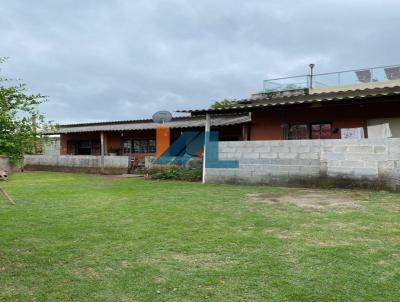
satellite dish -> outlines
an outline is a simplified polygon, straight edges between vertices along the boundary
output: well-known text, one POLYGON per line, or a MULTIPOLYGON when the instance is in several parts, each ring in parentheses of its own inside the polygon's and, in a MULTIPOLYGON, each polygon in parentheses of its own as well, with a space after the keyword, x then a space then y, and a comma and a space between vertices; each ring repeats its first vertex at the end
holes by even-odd
POLYGON ((163 124, 172 120, 172 114, 168 111, 159 111, 155 113, 154 113, 152 117, 152 120, 156 123, 163 124))

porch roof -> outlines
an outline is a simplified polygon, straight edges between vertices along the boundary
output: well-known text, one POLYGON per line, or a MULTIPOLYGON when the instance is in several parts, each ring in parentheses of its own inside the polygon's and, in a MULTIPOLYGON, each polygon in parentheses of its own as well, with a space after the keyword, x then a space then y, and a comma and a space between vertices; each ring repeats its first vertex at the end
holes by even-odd
MULTIPOLYGON (((159 128, 161 125, 153 122, 152 120, 132 120, 130 121, 118 121, 108 122, 92 123, 78 124, 60 125, 56 131, 47 134, 56 134, 79 133, 90 132, 113 131, 147 130, 159 128)), ((175 117, 169 122, 164 124, 163 127, 174 128, 188 128, 205 127, 205 116, 191 116, 189 117, 175 117)), ((211 121, 211 126, 217 127, 247 123, 251 121, 250 115, 246 113, 247 114, 240 114, 218 115, 212 116, 211 121)))
POLYGON ((179 110, 176 112, 189 113, 194 115, 210 113, 213 114, 218 114, 238 112, 248 112, 257 109, 285 106, 318 103, 324 103, 336 101, 346 101, 359 100, 390 96, 400 96, 400 85, 396 86, 388 86, 372 88, 356 89, 343 90, 326 92, 308 91, 304 94, 296 95, 278 95, 278 96, 268 93, 260 93, 257 97, 240 100, 235 104, 231 106, 223 108, 210 109, 179 110))

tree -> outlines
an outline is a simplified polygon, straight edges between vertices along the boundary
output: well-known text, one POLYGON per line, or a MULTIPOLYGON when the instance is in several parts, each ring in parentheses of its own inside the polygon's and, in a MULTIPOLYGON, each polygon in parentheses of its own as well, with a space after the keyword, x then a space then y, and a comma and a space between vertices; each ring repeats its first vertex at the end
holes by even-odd
POLYGON ((228 108, 237 104, 237 100, 233 99, 234 100, 225 99, 221 101, 216 101, 211 105, 211 109, 217 109, 224 108, 228 108))
MULTIPOLYGON (((49 128, 49 124, 45 124, 44 116, 39 111, 38 106, 46 100, 45 97, 39 94, 31 94, 27 93, 27 85, 16 80, 7 78, 0 76, 0 154, 8 156, 12 162, 16 163, 25 153, 35 153, 38 146, 41 146, 44 140, 43 131, 49 128)), ((0 57, 0 63, 4 63, 6 59, 0 57)))

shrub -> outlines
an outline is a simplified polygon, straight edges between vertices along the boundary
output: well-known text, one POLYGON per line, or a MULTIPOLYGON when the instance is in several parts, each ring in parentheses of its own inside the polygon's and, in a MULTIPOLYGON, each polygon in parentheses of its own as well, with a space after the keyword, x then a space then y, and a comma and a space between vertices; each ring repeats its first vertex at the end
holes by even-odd
POLYGON ((195 181, 200 181, 202 178, 202 169, 198 168, 187 168, 179 166, 153 166, 150 168, 146 169, 143 171, 147 178, 151 179, 172 180, 195 181))

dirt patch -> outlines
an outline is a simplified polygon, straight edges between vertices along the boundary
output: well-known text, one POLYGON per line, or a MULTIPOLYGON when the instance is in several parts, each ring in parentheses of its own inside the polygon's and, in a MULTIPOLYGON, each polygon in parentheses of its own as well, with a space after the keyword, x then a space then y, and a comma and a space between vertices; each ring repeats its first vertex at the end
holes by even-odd
POLYGON ((250 193, 246 195, 246 202, 251 203, 283 204, 292 204, 302 208, 314 210, 322 210, 326 207, 339 210, 358 209, 362 207, 362 202, 368 198, 368 194, 364 193, 347 191, 329 191, 306 189, 308 190, 290 190, 283 192, 255 193, 250 193))
POLYGON ((205 268, 211 268, 227 266, 236 264, 235 260, 228 257, 222 257, 218 255, 213 253, 209 253, 193 254, 194 255, 180 253, 172 254, 172 259, 179 262, 185 263, 186 265, 190 265, 205 268))
POLYGON ((217 254, 211 253, 188 254, 182 253, 171 253, 173 254, 164 255, 159 257, 151 258, 143 258, 140 262, 147 265, 159 265, 172 262, 176 262, 183 263, 188 266, 192 266, 206 268, 212 268, 228 266, 236 264, 236 260, 229 257, 223 257, 217 254))

